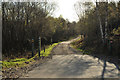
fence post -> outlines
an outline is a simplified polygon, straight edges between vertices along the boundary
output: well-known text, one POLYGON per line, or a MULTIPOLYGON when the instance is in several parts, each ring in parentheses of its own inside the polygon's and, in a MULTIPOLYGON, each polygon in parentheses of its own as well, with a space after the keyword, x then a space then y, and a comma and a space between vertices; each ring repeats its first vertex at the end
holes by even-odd
POLYGON ((43 54, 45 54, 45 43, 43 49, 44 47, 44 53, 42 54, 42 58, 44 58, 43 54))
POLYGON ((40 55, 41 47, 41 37, 39 37, 39 57, 40 59, 40 55))
POLYGON ((51 38, 51 46, 52 44, 52 36, 51 38))
POLYGON ((32 58, 34 55, 34 39, 32 39, 32 58))
POLYGON ((45 43, 44 45, 44 53, 45 51, 45 43))

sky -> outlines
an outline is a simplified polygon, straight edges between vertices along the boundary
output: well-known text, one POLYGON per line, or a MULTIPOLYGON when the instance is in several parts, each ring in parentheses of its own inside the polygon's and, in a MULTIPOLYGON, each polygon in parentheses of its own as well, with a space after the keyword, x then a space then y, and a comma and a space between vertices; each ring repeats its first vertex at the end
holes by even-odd
POLYGON ((79 0, 57 0, 55 1, 57 5, 58 6, 56 12, 55 10, 54 15, 55 17, 59 17, 61 14, 63 18, 68 19, 71 23, 73 21, 77 21, 78 19, 78 18, 75 11, 74 6, 74 4, 79 0))
MULTIPOLYGON (((71 23, 72 21, 77 21, 78 19, 76 12, 75 12, 74 5, 77 1, 80 1, 80 0, 50 0, 56 3, 57 4, 57 9, 55 11, 53 15, 54 17, 59 17, 61 14, 63 18, 68 19, 71 23)), ((4 0, 4 1, 8 1, 8 0, 4 0)), ((14 0, 11 0, 11 1, 14 1, 14 0)), ((20 0, 18 0, 19 2, 20 0)), ((1 0, 0 1, 1 2, 1 0)), ((17 1, 17 0, 16 1, 17 1)), ((22 0, 21 0, 22 1, 22 0)), ((24 1, 24 0, 23 0, 24 1)), ((27 0, 26 1, 27 1, 27 0)), ((38 0, 39 1, 39 0, 38 0)), ((44 1, 44 0, 43 0, 44 1)), ((48 0, 49 1, 49 0, 48 0)), ((82 1, 82 0, 81 1, 82 1)))
POLYGON ((93 2, 96 0, 54 0, 54 1, 57 5, 58 6, 56 11, 54 12, 53 16, 55 17, 59 17, 61 14, 63 18, 66 19, 67 19, 71 22, 76 21, 76 23, 79 19, 76 13, 74 6, 74 4, 78 2, 78 1, 81 2, 93 2))
MULTIPOLYGON (((57 4, 57 7, 55 11, 53 14, 54 17, 59 17, 61 14, 64 19, 68 19, 71 23, 72 21, 78 21, 78 18, 75 10, 74 5, 77 1, 80 1, 82 2, 86 0, 48 0, 49 1, 55 2, 57 4)), ((16 0, 16 1, 23 1, 24 2, 24 1, 33 1, 33 0, 16 0)), ((2 1, 8 2, 9 0, 2 0, 2 1)), ((45 1, 45 0, 36 0, 36 1, 45 1)), ((10 0, 10 1, 15 1, 15 0, 10 0)), ((0 1, 1 2, 1 0, 0 1)), ((35 0, 34 0, 35 1, 35 0)), ((89 1, 90 1, 90 0, 89 1)))
MULTIPOLYGON (((95 2, 96 0, 55 0, 54 1, 57 5, 58 6, 56 11, 55 11, 53 16, 55 17, 59 17, 61 14, 63 18, 67 19, 71 22, 76 21, 77 22, 78 21, 78 17, 75 10, 74 5, 77 1, 84 2, 93 2, 95 5, 95 2)), ((118 0, 107 0, 109 1, 120 1, 118 0)), ((107 1, 105 0, 98 0, 96 1, 107 1)))
MULTIPOLYGON (((93 2, 94 3, 96 0, 50 0, 51 1, 55 2, 57 4, 57 8, 53 14, 54 17, 59 17, 61 14, 64 19, 68 19, 70 22, 76 21, 77 22, 78 21, 78 17, 75 10, 74 5, 77 1, 80 1, 80 2, 88 2, 89 1, 89 2, 93 2)), ((35 1, 35 0, 16 0, 16 1, 23 1, 24 2, 24 1, 35 1)), ((108 1, 120 1, 120 0, 108 0, 108 1)), ((105 0, 97 0, 97 1, 105 1, 105 0)), ((9 0, 4 0, 4 1, 9 1, 9 0)), ((15 1, 15 0, 11 0, 11 1, 15 1)), ((36 1, 40 1, 40 0, 36 0, 36 1)), ((1 0, 0 0, 0 3, 1 3, 1 0)), ((41 1, 44 1, 44 0, 41 1)), ((49 0, 48 1, 49 1, 49 0)))

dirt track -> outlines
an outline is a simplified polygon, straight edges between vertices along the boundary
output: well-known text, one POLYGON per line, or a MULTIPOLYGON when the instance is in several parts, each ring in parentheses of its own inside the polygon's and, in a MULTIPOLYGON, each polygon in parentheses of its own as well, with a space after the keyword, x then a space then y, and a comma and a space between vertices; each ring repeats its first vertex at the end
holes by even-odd
POLYGON ((54 48, 52 52, 53 56, 52 59, 37 67, 24 76, 22 77, 29 78, 102 78, 100 77, 105 78, 118 78, 119 74, 118 73, 119 71, 114 64, 110 63, 106 61, 99 60, 98 58, 95 58, 89 55, 82 55, 81 52, 79 52, 70 47, 70 45, 71 41, 74 41, 73 40, 69 41, 63 42, 58 45, 54 48))

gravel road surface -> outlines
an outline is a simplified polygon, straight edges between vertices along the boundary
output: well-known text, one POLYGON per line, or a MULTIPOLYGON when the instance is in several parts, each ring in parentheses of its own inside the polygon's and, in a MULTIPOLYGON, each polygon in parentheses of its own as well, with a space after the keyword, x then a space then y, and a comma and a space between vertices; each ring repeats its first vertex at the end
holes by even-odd
POLYGON ((82 52, 77 51, 74 49, 70 47, 70 43, 75 40, 77 39, 74 39, 74 40, 63 42, 59 44, 54 48, 52 52, 53 56, 50 60, 35 68, 27 74, 22 78, 118 78, 119 76, 119 71, 114 64, 108 62, 104 60, 100 60, 97 58, 92 57, 94 56, 86 55, 82 55, 82 52))

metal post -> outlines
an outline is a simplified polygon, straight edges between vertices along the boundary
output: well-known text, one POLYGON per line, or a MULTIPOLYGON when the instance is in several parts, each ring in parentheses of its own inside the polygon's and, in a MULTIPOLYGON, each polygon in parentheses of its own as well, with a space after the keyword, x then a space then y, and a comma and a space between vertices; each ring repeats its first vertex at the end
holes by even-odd
POLYGON ((32 58, 34 55, 34 39, 32 39, 32 58))
POLYGON ((40 57, 41 45, 41 38, 39 36, 39 57, 40 57))

